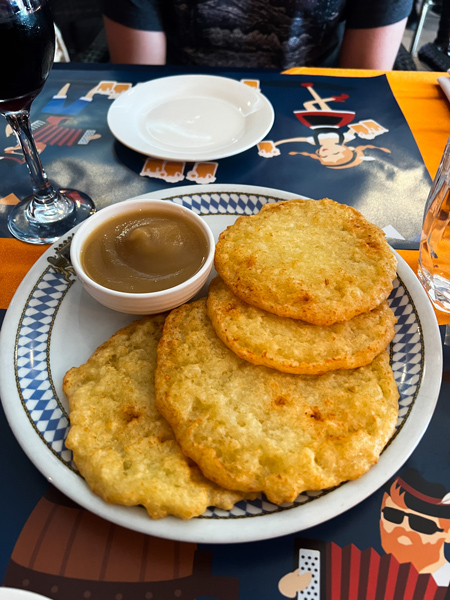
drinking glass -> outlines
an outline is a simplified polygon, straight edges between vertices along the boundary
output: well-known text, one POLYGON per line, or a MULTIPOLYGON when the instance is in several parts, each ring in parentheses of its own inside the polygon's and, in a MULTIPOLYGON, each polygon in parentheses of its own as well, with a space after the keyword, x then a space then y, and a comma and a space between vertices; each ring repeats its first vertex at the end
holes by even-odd
POLYGON ((450 313, 450 138, 448 138, 444 152, 430 191, 425 207, 419 254, 418 276, 434 306, 439 310, 450 313))
POLYGON ((40 92, 49 74, 53 64, 55 47, 55 33, 53 20, 47 0, 0 0, 0 53, 2 57, 0 73, 0 113, 3 114, 19 140, 31 178, 33 194, 15 205, 8 217, 8 227, 13 236, 23 241, 35 244, 43 244, 52 243, 74 226, 95 212, 95 207, 88 195, 75 190, 56 190, 50 183, 44 170, 34 141, 30 123, 30 108, 34 99, 40 92))

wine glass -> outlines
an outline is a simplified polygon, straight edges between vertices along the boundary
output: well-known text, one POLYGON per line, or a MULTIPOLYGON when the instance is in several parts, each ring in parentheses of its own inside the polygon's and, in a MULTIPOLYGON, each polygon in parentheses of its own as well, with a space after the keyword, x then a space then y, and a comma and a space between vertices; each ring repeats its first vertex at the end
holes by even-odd
POLYGON ((74 226, 88 217, 95 211, 95 207, 88 195, 75 190, 55 190, 49 181, 43 167, 34 141, 30 123, 29 112, 33 100, 40 92, 48 76, 53 64, 55 48, 55 33, 53 20, 47 0, 0 0, 0 53, 3 57, 0 72, 0 110, 15 133, 21 145, 31 178, 33 193, 14 207, 8 217, 8 227, 13 236, 28 243, 39 244, 52 243, 74 226))

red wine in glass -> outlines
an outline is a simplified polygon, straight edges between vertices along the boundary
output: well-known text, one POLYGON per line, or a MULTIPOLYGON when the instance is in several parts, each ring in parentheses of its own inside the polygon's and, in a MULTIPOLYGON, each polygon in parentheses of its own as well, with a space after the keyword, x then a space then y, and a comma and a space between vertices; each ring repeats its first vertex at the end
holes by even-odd
POLYGON ((12 209, 8 217, 8 227, 13 236, 23 241, 36 244, 52 243, 73 227, 95 212, 95 207, 91 199, 84 193, 74 190, 55 190, 49 181, 41 163, 32 134, 29 117, 29 111, 33 100, 40 92, 47 79, 53 64, 55 47, 55 33, 53 20, 47 0, 0 0, 0 55, 7 58, 2 63, 0 82, 0 110, 15 133, 21 145, 30 174, 33 191, 31 196, 23 200, 12 209))

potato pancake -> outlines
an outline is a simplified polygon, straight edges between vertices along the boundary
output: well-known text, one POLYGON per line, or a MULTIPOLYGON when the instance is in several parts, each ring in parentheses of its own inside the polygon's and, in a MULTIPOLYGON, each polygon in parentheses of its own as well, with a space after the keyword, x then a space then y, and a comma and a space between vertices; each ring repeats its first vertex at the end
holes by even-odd
POLYGON ((291 375, 248 363, 235 355, 217 336, 207 315, 206 298, 173 310, 167 318, 159 346, 155 382, 157 407, 171 425, 184 453, 197 463, 206 477, 227 488, 248 492, 264 492, 269 500, 277 504, 292 501, 303 491, 324 489, 358 477, 376 463, 381 452, 394 432, 398 414, 398 392, 386 352, 381 353, 369 365, 355 369, 331 371, 322 375, 291 375))
POLYGON ((292 199, 288 201, 266 204, 258 214, 241 217, 220 235, 215 254, 215 268, 225 283, 239 298, 252 305, 281 316, 299 319, 318 325, 327 325, 348 320, 357 315, 374 309, 389 296, 396 274, 397 261, 380 228, 369 222, 355 209, 329 199, 315 200, 292 199))
POLYGON ((154 378, 158 342, 161 336, 165 315, 155 315, 135 322, 119 331, 97 349, 84 365, 72 368, 64 377, 63 388, 69 402, 71 427, 65 445, 73 451, 74 462, 92 490, 108 502, 128 506, 143 505, 153 519, 158 519, 170 514, 185 519, 202 514, 209 505, 229 509, 244 495, 226 490, 205 479, 198 467, 183 454, 168 423, 156 409, 154 399, 154 378))

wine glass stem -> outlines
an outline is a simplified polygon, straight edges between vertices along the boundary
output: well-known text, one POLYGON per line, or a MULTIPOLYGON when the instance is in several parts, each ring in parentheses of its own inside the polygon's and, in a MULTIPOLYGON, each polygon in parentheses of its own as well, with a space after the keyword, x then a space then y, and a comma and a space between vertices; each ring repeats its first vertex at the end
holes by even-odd
POLYGON ((48 180, 47 176, 41 162, 32 133, 29 116, 29 111, 25 109, 19 111, 5 113, 6 120, 10 125, 17 136, 22 148, 31 178, 33 190, 33 195, 37 203, 44 204, 48 204, 54 200, 56 193, 48 180))

